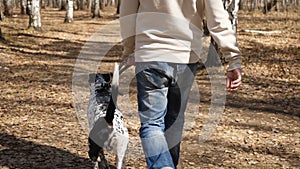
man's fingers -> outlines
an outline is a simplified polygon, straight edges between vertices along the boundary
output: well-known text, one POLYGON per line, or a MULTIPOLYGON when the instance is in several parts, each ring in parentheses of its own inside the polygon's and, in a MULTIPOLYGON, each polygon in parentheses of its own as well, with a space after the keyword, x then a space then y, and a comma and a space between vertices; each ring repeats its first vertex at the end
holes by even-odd
POLYGON ((231 87, 236 88, 234 87, 239 87, 241 85, 242 81, 241 82, 241 77, 239 77, 239 78, 231 82, 231 87))
POLYGON ((226 87, 229 88, 230 88, 231 84, 231 80, 228 78, 227 77, 226 83, 226 87))
POLYGON ((240 83, 242 79, 241 75, 239 73, 237 76, 237 79, 236 79, 232 82, 233 84, 240 83))
POLYGON ((230 88, 229 91, 232 92, 236 91, 238 88, 230 88))
POLYGON ((240 85, 242 83, 234 84, 231 83, 228 89, 228 90, 232 92, 232 91, 236 91, 240 85))
POLYGON ((238 88, 241 84, 241 82, 240 82, 236 84, 231 84, 231 88, 238 88))
POLYGON ((238 89, 238 88, 241 84, 242 83, 242 79, 241 72, 239 70, 235 70, 232 72, 228 72, 227 77, 226 88, 227 86, 228 90, 232 92, 238 89))

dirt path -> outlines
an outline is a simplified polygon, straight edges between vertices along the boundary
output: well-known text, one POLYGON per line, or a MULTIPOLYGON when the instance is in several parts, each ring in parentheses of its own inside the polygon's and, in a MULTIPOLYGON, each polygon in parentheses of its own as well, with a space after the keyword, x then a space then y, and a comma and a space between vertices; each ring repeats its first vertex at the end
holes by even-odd
MULTIPOLYGON (((196 118, 195 125, 189 130, 184 138, 182 146, 181 168, 300 168, 300 83, 299 79, 300 47, 300 16, 296 13, 281 14, 273 12, 266 15, 241 13, 238 33, 239 43, 245 58, 243 63, 244 81, 243 87, 239 92, 227 95, 226 110, 220 123, 212 137, 206 143, 199 143, 198 139, 210 105, 210 84, 206 70, 199 70, 196 78, 200 93, 200 113, 196 118), (271 35, 250 33, 242 30, 248 29, 263 30, 277 30, 283 32, 271 35)), ((75 24, 64 24, 63 20, 65 13, 57 10, 43 10, 43 26, 46 32, 37 32, 26 30, 28 16, 18 16, 14 18, 7 18, 0 25, 8 44, 0 43, 0 161, 0 168, 76 168, 80 169, 92 167, 87 156, 87 137, 85 132, 79 124, 73 104, 71 91, 72 85, 72 75, 76 59, 85 43, 91 35, 115 18, 110 11, 106 11, 102 19, 91 19, 88 12, 75 12, 75 24)), ((107 62, 102 62, 101 69, 111 71, 112 63, 119 60, 120 47, 116 46, 107 58, 107 62)), ((144 158, 141 156, 127 159, 128 168, 145 168, 144 158)), ((138 121, 128 118, 127 121, 131 137, 137 137, 138 121)), ((114 161, 110 154, 110 161, 114 161)))

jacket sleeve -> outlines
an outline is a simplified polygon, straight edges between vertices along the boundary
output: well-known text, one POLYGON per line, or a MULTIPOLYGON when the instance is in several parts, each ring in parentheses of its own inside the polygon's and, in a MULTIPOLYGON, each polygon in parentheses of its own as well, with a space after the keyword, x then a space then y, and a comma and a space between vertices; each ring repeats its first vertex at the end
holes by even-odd
POLYGON ((228 66, 227 70, 229 71, 237 68, 241 68, 241 60, 242 56, 237 44, 236 34, 235 33, 230 22, 228 13, 225 11, 221 0, 204 0, 205 11, 205 15, 207 20, 207 25, 211 35, 216 42, 220 48, 221 53, 223 54, 226 62, 228 62, 228 66))
POLYGON ((136 24, 136 16, 138 11, 139 5, 139 0, 123 0, 121 1, 120 12, 120 25, 122 40, 123 48, 124 46, 123 52, 123 56, 127 56, 133 53, 134 53, 135 44, 136 24))

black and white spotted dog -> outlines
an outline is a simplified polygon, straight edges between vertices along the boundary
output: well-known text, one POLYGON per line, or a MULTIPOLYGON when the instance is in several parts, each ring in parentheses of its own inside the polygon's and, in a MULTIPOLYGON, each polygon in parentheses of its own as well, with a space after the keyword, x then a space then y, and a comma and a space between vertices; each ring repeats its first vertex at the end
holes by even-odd
POLYGON ((122 113, 118 110, 115 104, 116 101, 112 95, 112 91, 115 87, 112 87, 112 74, 105 74, 98 73, 89 75, 90 93, 91 93, 89 102, 88 111, 88 117, 89 125, 91 130, 90 131, 88 140, 89 144, 89 149, 88 153, 90 158, 94 164, 94 169, 101 168, 109 169, 110 167, 104 155, 104 149, 111 151, 116 155, 116 168, 121 169, 125 168, 125 156, 129 140, 128 131, 124 124, 123 117, 122 113), (98 157, 100 157, 100 166, 98 163, 98 157))

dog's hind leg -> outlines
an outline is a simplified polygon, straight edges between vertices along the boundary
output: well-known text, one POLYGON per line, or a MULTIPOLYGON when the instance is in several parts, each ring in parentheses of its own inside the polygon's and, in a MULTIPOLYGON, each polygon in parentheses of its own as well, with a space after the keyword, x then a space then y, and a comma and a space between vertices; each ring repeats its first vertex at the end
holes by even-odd
POLYGON ((125 169, 126 161, 126 154, 127 148, 129 141, 128 135, 127 137, 122 136, 124 137, 123 138, 119 140, 118 141, 117 145, 116 160, 116 168, 119 169, 125 169))
POLYGON ((119 169, 125 169, 126 161, 125 156, 116 155, 116 168, 119 169))
POLYGON ((102 149, 99 154, 99 156, 101 160, 101 167, 103 167, 103 169, 110 169, 110 167, 107 160, 106 159, 104 155, 104 153, 103 149, 102 149))
POLYGON ((94 161, 96 162, 93 162, 94 166, 93 169, 99 169, 98 161, 94 161))

